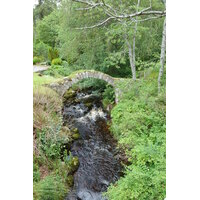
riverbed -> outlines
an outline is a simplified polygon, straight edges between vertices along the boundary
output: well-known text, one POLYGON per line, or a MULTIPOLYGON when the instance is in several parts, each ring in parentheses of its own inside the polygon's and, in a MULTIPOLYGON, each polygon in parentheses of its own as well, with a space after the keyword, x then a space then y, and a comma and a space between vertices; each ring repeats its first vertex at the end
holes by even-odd
POLYGON ((87 91, 88 92, 77 92, 73 99, 70 103, 64 103, 63 114, 64 123, 68 125, 71 128, 77 128, 80 135, 80 138, 74 141, 71 146, 70 150, 73 156, 77 156, 79 160, 79 166, 78 170, 74 174, 74 184, 70 192, 66 198, 66 200, 105 200, 106 198, 103 194, 107 189, 110 184, 115 182, 119 179, 121 172, 122 168, 119 160, 118 151, 116 147, 116 142, 109 131, 108 122, 110 118, 108 112, 104 110, 99 96, 87 91))

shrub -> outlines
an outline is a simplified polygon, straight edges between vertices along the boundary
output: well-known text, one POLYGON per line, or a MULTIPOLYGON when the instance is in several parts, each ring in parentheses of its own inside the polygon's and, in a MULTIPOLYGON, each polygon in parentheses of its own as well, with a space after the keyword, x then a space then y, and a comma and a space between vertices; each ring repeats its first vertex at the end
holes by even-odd
POLYGON ((63 76, 67 76, 71 74, 72 73, 72 69, 68 68, 70 67, 66 67, 59 65, 52 65, 52 66, 48 68, 49 69, 42 73, 45 75, 48 75, 56 77, 63 76))
POLYGON ((77 83, 78 87, 82 90, 83 90, 87 89, 85 90, 92 88, 93 92, 95 90, 101 92, 103 92, 106 87, 106 82, 102 80, 98 79, 90 78, 86 78, 88 79, 84 79, 77 83))
POLYGON ((65 185, 61 177, 57 175, 51 175, 47 176, 41 181, 37 184, 34 184, 34 195, 35 199, 40 200, 63 200, 67 192, 66 186, 65 185))
POLYGON ((40 62, 41 62, 41 58, 35 56, 34 58, 33 56, 33 63, 34 65, 40 62))
POLYGON ((112 104, 114 104, 115 100, 115 93, 113 87, 109 85, 107 85, 106 88, 103 93, 103 104, 105 108, 109 105, 112 104))
POLYGON ((62 60, 60 58, 56 58, 52 60, 51 64, 54 65, 61 65, 62 64, 62 60))
POLYGON ((53 48, 49 48, 48 53, 48 57, 51 62, 53 59, 60 57, 59 56, 58 50, 53 48))
POLYGON ((155 77, 155 70, 146 78, 133 83, 126 81, 120 85, 124 92, 119 103, 114 107, 111 113, 112 121, 111 130, 117 139, 120 146, 125 149, 130 163, 130 165, 125 168, 125 176, 120 178, 116 183, 109 186, 106 196, 111 200, 132 200, 136 199, 143 200, 150 199, 162 200, 165 198, 166 186, 166 147, 165 140, 166 142, 165 107, 165 95, 157 95, 157 80, 155 77))
POLYGON ((62 62, 62 66, 65 67, 69 67, 69 65, 67 61, 63 60, 62 62))

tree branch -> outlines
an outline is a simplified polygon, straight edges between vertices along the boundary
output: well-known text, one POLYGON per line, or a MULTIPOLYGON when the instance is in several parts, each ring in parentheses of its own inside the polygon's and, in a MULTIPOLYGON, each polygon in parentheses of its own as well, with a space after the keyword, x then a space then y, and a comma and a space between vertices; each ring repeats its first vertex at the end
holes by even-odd
POLYGON ((160 16, 152 17, 147 18, 139 20, 136 21, 138 22, 142 22, 154 19, 157 19, 163 17, 161 14, 160 16))
POLYGON ((104 9, 104 13, 109 17, 107 19, 99 23, 92 26, 88 26, 80 28, 75 28, 78 29, 89 29, 94 28, 100 26, 104 24, 110 20, 115 19, 119 21, 120 21, 123 19, 130 19, 131 21, 136 23, 140 21, 140 22, 145 21, 152 19, 160 18, 166 15, 166 11, 149 10, 152 8, 152 0, 149 0, 150 4, 150 6, 140 11, 137 9, 135 13, 127 14, 117 14, 117 12, 113 7, 108 4, 105 3, 104 0, 101 0, 102 2, 95 3, 94 1, 82 0, 71 0, 75 2, 84 4, 89 6, 90 7, 80 8, 76 9, 79 10, 89 10, 91 9, 100 7, 104 9), (149 15, 153 15, 158 17, 150 17, 145 19, 137 20, 138 15, 139 16, 151 16, 149 15), (135 17, 136 19, 134 19, 135 17))
POLYGON ((80 30, 86 29, 90 29, 101 26, 107 22, 112 19, 114 19, 114 17, 110 17, 105 20, 97 24, 91 26, 87 26, 79 28, 74 28, 80 30))
POLYGON ((80 8, 75 9, 75 10, 80 11, 85 10, 89 10, 94 8, 98 6, 99 5, 92 5, 94 6, 80 8))

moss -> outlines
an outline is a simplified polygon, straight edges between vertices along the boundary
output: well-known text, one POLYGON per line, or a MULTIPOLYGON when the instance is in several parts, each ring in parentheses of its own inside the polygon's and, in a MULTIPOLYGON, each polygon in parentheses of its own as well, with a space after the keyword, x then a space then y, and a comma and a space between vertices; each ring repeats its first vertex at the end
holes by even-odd
POLYGON ((91 109, 93 105, 93 103, 89 102, 88 102, 84 104, 87 108, 91 109))
POLYGON ((76 92, 74 90, 70 89, 66 91, 63 97, 64 99, 64 101, 69 101, 73 99, 76 95, 76 92))
POLYGON ((79 133, 78 129, 76 128, 74 128, 71 130, 74 134, 79 133))
POLYGON ((73 156, 72 162, 72 166, 75 171, 78 169, 79 164, 79 160, 77 156, 75 156, 74 158, 73 156))
POLYGON ((70 187, 72 187, 74 183, 74 180, 73 175, 68 175, 66 181, 67 185, 70 187))
POLYGON ((75 141, 76 140, 80 138, 80 134, 76 133, 77 134, 73 134, 72 137, 75 141))
POLYGON ((79 166, 79 160, 77 156, 76 156, 72 158, 69 165, 69 170, 68 175, 72 175, 76 170, 77 172, 77 170, 79 166))

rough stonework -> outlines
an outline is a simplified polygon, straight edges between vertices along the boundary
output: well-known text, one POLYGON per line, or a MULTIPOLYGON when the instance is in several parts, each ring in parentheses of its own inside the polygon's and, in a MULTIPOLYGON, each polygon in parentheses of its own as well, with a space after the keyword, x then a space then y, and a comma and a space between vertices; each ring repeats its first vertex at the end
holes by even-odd
POLYGON ((83 79, 89 78, 93 78, 103 80, 114 87, 115 91, 116 100, 115 98, 116 103, 118 102, 119 90, 116 86, 115 81, 116 83, 116 78, 114 78, 108 75, 98 71, 90 70, 88 70, 84 71, 79 71, 75 72, 69 76, 64 78, 61 80, 55 83, 52 83, 48 86, 53 89, 62 96, 63 96, 68 89, 74 84, 82 80, 83 79))

